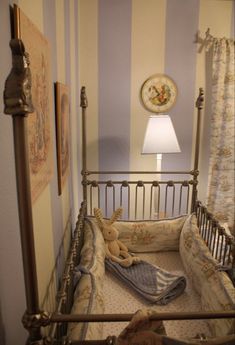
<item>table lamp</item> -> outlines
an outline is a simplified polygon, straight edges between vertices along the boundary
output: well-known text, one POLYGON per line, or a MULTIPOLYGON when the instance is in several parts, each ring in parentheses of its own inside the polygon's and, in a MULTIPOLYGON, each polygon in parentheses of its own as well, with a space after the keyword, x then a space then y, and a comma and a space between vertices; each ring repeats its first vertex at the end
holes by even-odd
POLYGON ((157 171, 161 172, 161 164, 162 154, 169 153, 177 153, 181 152, 179 145, 173 125, 169 115, 163 114, 156 115, 151 115, 149 118, 145 134, 144 142, 142 152, 142 154, 157 154, 157 171))

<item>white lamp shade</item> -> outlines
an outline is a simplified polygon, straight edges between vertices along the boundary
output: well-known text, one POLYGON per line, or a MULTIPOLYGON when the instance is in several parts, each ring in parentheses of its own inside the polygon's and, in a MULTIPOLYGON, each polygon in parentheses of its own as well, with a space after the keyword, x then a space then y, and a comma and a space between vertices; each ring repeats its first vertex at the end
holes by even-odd
POLYGON ((174 153, 181 152, 175 132, 172 122, 169 115, 153 115, 149 117, 149 118, 145 135, 142 153, 145 154, 153 154, 170 153, 174 153))

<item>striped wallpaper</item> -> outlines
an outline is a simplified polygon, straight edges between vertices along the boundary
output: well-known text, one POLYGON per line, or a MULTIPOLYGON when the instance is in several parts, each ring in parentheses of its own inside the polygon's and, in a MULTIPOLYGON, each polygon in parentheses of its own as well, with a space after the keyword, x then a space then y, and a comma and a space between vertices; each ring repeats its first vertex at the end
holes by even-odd
MULTIPOLYGON (((211 34, 220 37, 232 35, 233 1, 201 0, 80 0, 80 6, 79 15, 81 19, 80 28, 79 70, 80 84, 87 85, 87 92, 89 103, 88 113, 89 121, 88 144, 88 168, 93 169, 126 169, 134 170, 139 169, 152 170, 156 168, 155 157, 147 156, 140 156, 147 120, 150 113, 143 108, 140 99, 140 89, 143 82, 151 75, 157 73, 164 73, 168 75, 176 82, 178 89, 178 96, 176 104, 169 112, 172 119, 181 148, 181 153, 163 155, 162 169, 172 170, 191 169, 193 158, 193 146, 195 114, 194 104, 200 87, 206 87, 205 62, 205 51, 198 53, 198 46, 195 42, 195 36, 198 29, 203 37, 205 32, 210 26, 211 34)), ((202 166, 205 176, 207 172, 207 166, 202 166)), ((203 144, 209 147, 208 137, 203 144)), ((205 198, 205 187, 202 191, 202 198, 205 198)))

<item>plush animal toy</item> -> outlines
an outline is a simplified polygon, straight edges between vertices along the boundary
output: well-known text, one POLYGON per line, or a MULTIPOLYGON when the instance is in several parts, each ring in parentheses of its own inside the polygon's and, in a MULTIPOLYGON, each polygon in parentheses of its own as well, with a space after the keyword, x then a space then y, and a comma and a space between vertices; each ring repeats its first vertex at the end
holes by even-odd
POLYGON ((106 249, 106 257, 116 262, 125 267, 128 267, 135 263, 137 263, 141 260, 138 257, 132 256, 128 253, 128 249, 118 238, 119 233, 117 229, 112 224, 121 216, 122 212, 122 208, 118 208, 113 214, 109 220, 104 220, 101 209, 95 208, 94 211, 95 217, 104 237, 106 249))

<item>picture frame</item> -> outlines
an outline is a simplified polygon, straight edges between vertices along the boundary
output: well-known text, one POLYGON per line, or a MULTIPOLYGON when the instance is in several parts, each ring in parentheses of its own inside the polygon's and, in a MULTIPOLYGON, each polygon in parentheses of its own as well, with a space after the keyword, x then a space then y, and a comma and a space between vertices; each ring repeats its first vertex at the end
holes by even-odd
POLYGON ((51 58, 49 42, 35 25, 23 12, 16 4, 13 8, 14 28, 14 38, 21 39, 29 56, 31 74, 32 78, 32 101, 35 111, 27 116, 27 131, 26 133, 28 144, 31 196, 32 204, 36 201, 50 181, 53 175, 53 144, 51 130, 53 107, 52 103, 53 91, 53 87, 51 75, 51 67, 50 62, 51 58))
POLYGON ((56 81, 55 86, 55 95, 56 117, 56 135, 57 157, 58 183, 58 194, 61 195, 64 186, 69 172, 69 163, 70 159, 69 144, 69 110, 70 106, 69 101, 69 87, 66 85, 56 81))

